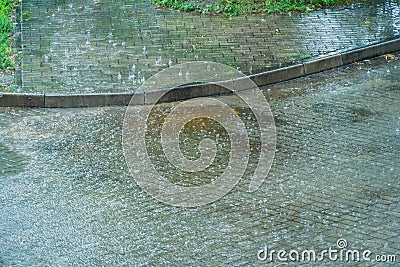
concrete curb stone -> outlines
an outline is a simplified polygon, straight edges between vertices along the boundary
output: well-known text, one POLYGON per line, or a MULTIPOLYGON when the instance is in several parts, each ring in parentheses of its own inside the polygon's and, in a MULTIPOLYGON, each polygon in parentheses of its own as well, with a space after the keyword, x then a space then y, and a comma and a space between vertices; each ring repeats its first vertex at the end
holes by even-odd
MULTIPOLYGON (((0 93, 0 107, 27 107, 62 108, 85 107, 114 106, 125 106, 129 104, 133 94, 140 96, 135 99, 134 105, 153 104, 156 102, 169 102, 229 93, 229 90, 221 86, 211 83, 206 84, 182 86, 171 89, 164 89, 157 91, 150 92, 91 94, 54 94, 22 93, 0 93)), ((400 51, 400 38, 372 45, 362 48, 344 52, 338 52, 331 54, 321 56, 302 63, 249 76, 250 79, 258 86, 263 86, 289 80, 335 68, 362 60, 398 51, 400 51)))
POLYGON ((18 93, 0 93, 0 106, 3 107, 44 107, 44 94, 38 94, 18 93))

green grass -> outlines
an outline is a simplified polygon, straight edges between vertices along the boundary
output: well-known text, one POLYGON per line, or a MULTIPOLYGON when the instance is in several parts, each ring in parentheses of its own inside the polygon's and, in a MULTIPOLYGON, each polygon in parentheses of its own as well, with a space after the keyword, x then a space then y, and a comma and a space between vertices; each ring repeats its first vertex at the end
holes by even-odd
POLYGON ((15 69, 15 64, 11 42, 11 38, 13 30, 12 17, 13 11, 18 0, 0 0, 0 69, 15 69))
POLYGON ((174 0, 153 0, 153 2, 162 7, 168 7, 183 11, 196 11, 201 13, 216 14, 223 14, 229 16, 233 16, 244 15, 252 13, 288 13, 293 11, 308 12, 308 11, 321 8, 347 4, 354 1, 352 0, 266 0, 262 1, 258 0, 216 0, 212 1, 174 0))

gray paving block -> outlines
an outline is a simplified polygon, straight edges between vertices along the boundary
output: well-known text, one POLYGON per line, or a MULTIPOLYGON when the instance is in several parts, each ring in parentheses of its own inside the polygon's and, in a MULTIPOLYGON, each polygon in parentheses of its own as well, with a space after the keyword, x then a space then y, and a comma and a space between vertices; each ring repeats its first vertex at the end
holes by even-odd
POLYGON ((170 102, 185 100, 194 98, 225 94, 231 93, 231 90, 217 84, 213 84, 208 84, 194 85, 186 86, 182 86, 174 88, 168 89, 162 89, 157 91, 145 92, 145 104, 163 103, 170 102))
MULTIPOLYGON (((45 94, 45 107, 48 108, 63 107, 61 108, 80 107, 87 107, 110 106, 115 106, 128 105, 131 99, 133 94, 129 93, 122 94, 91 94, 85 95, 81 94, 77 95, 59 94, 45 94)), ((144 104, 144 97, 139 97, 135 100, 136 104, 144 104)))
MULTIPOLYGON (((234 92, 246 91, 248 90, 255 89, 257 86, 251 78, 247 77, 243 77, 239 78, 227 81, 218 82, 214 83, 219 87, 221 86, 227 89, 229 94, 230 92, 228 91, 234 92)), ((218 94, 222 94, 218 90, 218 88, 214 88, 214 90, 217 90, 218 94)))
POLYGON ((305 73, 303 64, 296 64, 296 65, 265 72, 258 74, 250 76, 250 77, 257 85, 258 86, 262 86, 292 79, 300 77, 304 75, 305 73))
POLYGON ((167 89, 163 89, 165 90, 160 90, 154 91, 144 92, 144 104, 148 105, 149 104, 153 104, 157 103, 162 96, 169 90, 167 89))
POLYGON ((11 93, 0 93, 0 106, 5 107, 44 107, 44 94, 31 94, 11 93))
POLYGON ((334 68, 339 67, 343 65, 342 57, 343 56, 339 53, 336 54, 319 58, 311 61, 305 62, 303 63, 304 67, 304 75, 307 75, 316 73, 334 68))
POLYGON ((390 41, 358 49, 342 53, 342 58, 343 64, 349 64, 358 61, 374 57, 381 55, 398 51, 400 51, 400 39, 390 41))
MULTIPOLYGON (((132 94, 129 94, 129 101, 128 104, 131 105, 144 105, 145 103, 145 94, 142 92, 136 92, 132 94)), ((122 102, 126 101, 125 100, 121 101, 122 102)), ((128 96, 126 96, 127 97, 128 99, 128 96)), ((117 105, 116 103, 115 105, 117 105)))

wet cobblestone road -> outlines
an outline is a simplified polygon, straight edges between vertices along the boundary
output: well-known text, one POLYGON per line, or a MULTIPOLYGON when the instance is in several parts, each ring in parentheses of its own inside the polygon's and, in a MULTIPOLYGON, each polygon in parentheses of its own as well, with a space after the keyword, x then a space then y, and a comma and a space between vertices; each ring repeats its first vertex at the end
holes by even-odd
MULTIPOLYGON (((191 209, 175 208, 157 202, 138 187, 128 172, 124 162, 121 144, 121 131, 124 108, 58 109, 0 109, 0 266, 69 266, 74 265, 97 266, 123 265, 136 266, 273 266, 283 263, 257 260, 257 252, 267 245, 271 249, 323 250, 335 245, 339 238, 347 240, 349 249, 372 250, 372 259, 377 255, 396 255, 399 262, 400 240, 399 178, 400 154, 400 64, 398 59, 387 61, 382 57, 372 62, 366 61, 332 71, 263 88, 263 92, 269 99, 277 127, 277 152, 272 170, 259 190, 253 193, 247 193, 247 175, 231 193, 213 204, 191 209)), ((396 263, 354 262, 348 266, 396 266, 396 263)), ((317 266, 337 266, 345 263, 326 259, 317 266)), ((287 264, 289 266, 310 266, 309 262, 287 264)))

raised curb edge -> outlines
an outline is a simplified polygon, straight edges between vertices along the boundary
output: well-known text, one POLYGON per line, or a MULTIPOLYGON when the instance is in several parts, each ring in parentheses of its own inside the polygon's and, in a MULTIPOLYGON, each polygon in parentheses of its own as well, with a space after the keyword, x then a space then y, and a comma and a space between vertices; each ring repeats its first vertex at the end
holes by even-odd
MULTIPOLYGON (((184 86, 170 90, 171 89, 166 89, 155 92, 143 93, 144 92, 120 93, 84 94, 63 94, 17 93, 0 93, 0 107, 28 107, 51 108, 68 108, 89 107, 112 106, 127 106, 130 102, 131 98, 135 93, 135 105, 153 104, 155 99, 169 91, 168 95, 163 96, 160 102, 169 102, 182 100, 186 100, 191 98, 225 94, 227 90, 214 84, 202 84, 196 85, 184 86)), ((372 45, 366 47, 344 52, 337 52, 317 57, 305 62, 282 68, 248 76, 257 86, 264 86, 301 77, 339 67, 362 60, 398 51, 400 51, 400 38, 372 45)))

